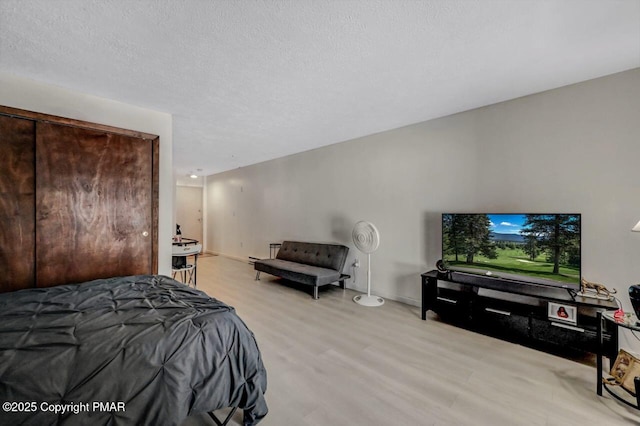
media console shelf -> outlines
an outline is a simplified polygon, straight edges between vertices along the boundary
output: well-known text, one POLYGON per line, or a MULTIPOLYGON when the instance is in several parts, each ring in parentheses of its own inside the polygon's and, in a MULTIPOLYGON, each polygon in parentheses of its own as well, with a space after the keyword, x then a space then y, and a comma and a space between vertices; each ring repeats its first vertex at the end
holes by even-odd
MULTIPOLYGON (((422 303, 421 316, 424 321, 428 310, 435 312, 444 320, 469 329, 509 340, 525 341, 529 343, 548 344, 562 348, 597 353, 599 348, 598 329, 598 312, 617 309, 617 304, 613 301, 589 298, 572 294, 564 288, 532 284, 509 279, 456 272, 442 273, 434 270, 422 274, 422 303), (549 317, 549 303, 556 303, 574 311, 575 316, 566 319, 549 317)), ((617 334, 604 329, 602 351, 615 357, 617 350, 617 334)))

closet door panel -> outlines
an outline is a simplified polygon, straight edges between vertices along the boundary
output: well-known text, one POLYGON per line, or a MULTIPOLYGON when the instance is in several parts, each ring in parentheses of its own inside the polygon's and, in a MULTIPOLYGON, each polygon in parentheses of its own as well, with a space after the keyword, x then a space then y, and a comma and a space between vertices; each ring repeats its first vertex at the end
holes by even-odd
POLYGON ((36 278, 38 288, 68 283, 75 283, 106 277, 153 273, 153 191, 152 187, 153 147, 151 141, 134 137, 38 121, 36 132, 36 278))
POLYGON ((10 291, 33 287, 35 283, 35 272, 34 259, 35 247, 34 224, 34 163, 35 121, 0 115, 0 279, 0 292, 10 291))

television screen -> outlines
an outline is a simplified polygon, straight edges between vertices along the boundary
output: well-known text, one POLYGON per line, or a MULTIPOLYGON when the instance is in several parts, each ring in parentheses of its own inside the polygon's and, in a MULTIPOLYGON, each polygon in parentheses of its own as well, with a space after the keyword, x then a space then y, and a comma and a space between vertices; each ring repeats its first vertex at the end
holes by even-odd
POLYGON ((581 214, 442 214, 442 257, 451 270, 525 281, 531 283, 579 289, 581 276, 581 214))

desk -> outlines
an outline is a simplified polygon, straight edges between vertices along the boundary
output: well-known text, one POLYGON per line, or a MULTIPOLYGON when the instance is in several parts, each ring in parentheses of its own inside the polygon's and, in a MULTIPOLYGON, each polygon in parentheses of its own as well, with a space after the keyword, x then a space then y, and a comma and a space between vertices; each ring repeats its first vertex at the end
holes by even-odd
MULTIPOLYGON (((172 269, 180 269, 185 268, 187 264, 186 260, 187 256, 179 255, 173 255, 172 258, 172 269)), ((172 247, 180 247, 199 244, 198 240, 187 238, 181 238, 180 241, 172 240, 172 247)), ((197 254, 196 256, 196 263, 197 261, 197 254)))
POLYGON ((615 360, 615 356, 611 353, 605 353, 603 342, 603 330, 606 324, 609 328, 613 327, 612 333, 617 346, 619 328, 625 328, 634 331, 640 332, 640 325, 637 318, 633 315, 619 319, 616 319, 613 312, 598 312, 598 324, 597 335, 599 343, 597 357, 597 395, 602 396, 602 390, 603 388, 616 399, 636 409, 640 410, 640 377, 635 377, 635 387, 636 393, 635 400, 633 403, 619 395, 627 390, 618 386, 614 386, 620 390, 615 392, 607 384, 603 382, 603 356, 609 357, 610 368, 615 360))
POLYGON ((200 242, 198 240, 187 238, 181 238, 181 240, 179 241, 172 240, 172 245, 176 246, 180 246, 193 245, 197 244, 200 242))

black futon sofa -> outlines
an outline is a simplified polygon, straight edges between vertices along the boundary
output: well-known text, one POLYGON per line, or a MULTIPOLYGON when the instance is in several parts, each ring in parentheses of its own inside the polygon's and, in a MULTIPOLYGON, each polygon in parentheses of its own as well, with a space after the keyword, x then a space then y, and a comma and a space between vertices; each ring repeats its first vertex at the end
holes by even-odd
POLYGON ((256 280, 260 280, 260 271, 292 281, 313 286, 313 298, 318 300, 318 287, 338 282, 341 288, 345 287, 344 280, 351 276, 342 273, 347 257, 349 248, 343 245, 289 241, 284 241, 275 259, 258 260, 253 264, 256 271, 256 280))

